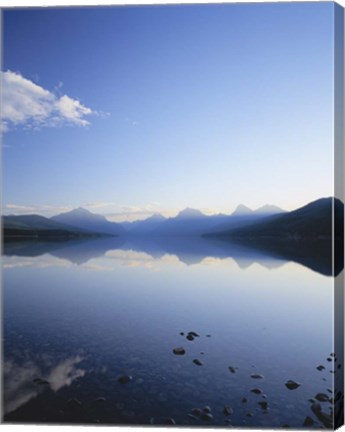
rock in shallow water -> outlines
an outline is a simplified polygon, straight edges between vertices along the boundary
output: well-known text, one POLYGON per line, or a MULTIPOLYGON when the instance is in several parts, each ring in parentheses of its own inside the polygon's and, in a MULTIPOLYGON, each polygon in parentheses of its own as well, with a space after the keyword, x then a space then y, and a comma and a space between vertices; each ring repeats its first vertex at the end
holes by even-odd
POLYGON ((102 403, 106 402, 106 398, 104 397, 97 397, 95 400, 96 403, 102 403))
POLYGON ((203 415, 201 417, 202 420, 205 421, 209 421, 213 420, 213 415, 210 413, 203 413, 203 415))
POLYGON ((260 406, 262 410, 268 410, 268 402, 266 401, 261 401, 257 403, 260 405, 260 406))
POLYGON ((224 406, 224 407, 223 411, 224 415, 228 416, 233 414, 233 409, 229 406, 224 406))
POLYGON ((33 382, 38 385, 49 385, 49 382, 46 380, 40 378, 37 378, 33 379, 33 382))
POLYGON ((194 359, 193 362, 195 364, 199 366, 202 366, 203 364, 203 362, 202 361, 198 359, 194 359))
POLYGON ((185 350, 183 347, 178 347, 173 349, 173 353, 176 355, 184 355, 186 351, 185 350))
POLYGON ((237 368, 230 366, 228 367, 230 368, 228 368, 231 373, 235 374, 238 368, 237 368))
POLYGON ((293 390, 298 388, 298 387, 302 385, 292 380, 288 380, 285 384, 285 385, 289 390, 293 390))
POLYGON ((253 374, 251 374, 251 378, 256 379, 262 379, 265 377, 261 374, 255 373, 253 374))
POLYGON ((193 408, 191 411, 191 413, 195 416, 200 416, 202 412, 202 410, 198 408, 193 408))
POLYGON ((321 371, 325 369, 326 368, 322 365, 320 365, 315 368, 320 371, 321 371))
POLYGON ((132 376, 128 375, 122 375, 118 377, 117 380, 120 384, 124 384, 128 383, 133 380, 132 376))
POLYGON ((312 426, 314 424, 314 420, 311 417, 307 416, 304 421, 303 425, 306 426, 312 426))
POLYGON ((175 425, 176 423, 174 419, 169 417, 165 418, 166 417, 157 418, 151 417, 150 420, 150 424, 155 425, 175 425))
POLYGON ((321 402, 325 402, 329 401, 329 397, 325 394, 323 393, 319 393, 315 396, 315 400, 316 399, 321 402))

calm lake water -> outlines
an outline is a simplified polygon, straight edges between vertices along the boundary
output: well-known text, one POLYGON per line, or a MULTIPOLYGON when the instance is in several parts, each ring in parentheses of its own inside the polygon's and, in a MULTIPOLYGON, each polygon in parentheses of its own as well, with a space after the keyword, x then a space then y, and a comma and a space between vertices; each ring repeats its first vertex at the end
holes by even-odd
MULTIPOLYGON (((331 278, 299 264, 269 257, 239 246, 221 245, 203 240, 177 241, 121 241, 114 239, 99 239, 93 241, 47 244, 13 243, 5 246, 3 261, 4 410, 6 422, 35 422, 131 424, 159 424, 174 421, 178 425, 264 427, 274 428, 286 425, 298 428, 328 426, 310 408, 318 392, 333 398, 333 378, 337 363, 330 355, 333 350, 333 282, 331 278), (193 408, 211 409, 212 416, 191 415, 193 408), (284 385, 289 380, 299 383, 300 387, 291 390, 284 385), (187 332, 196 332, 199 336, 190 341, 186 339, 187 332), (174 355, 173 348, 185 348, 185 355, 174 355), (313 425, 302 426, 308 415, 314 421, 313 425), (224 406, 232 407, 232 414, 224 415, 224 406), (201 366, 192 362, 200 359, 201 366)), ((330 414, 331 401, 319 401, 323 413, 330 414)))

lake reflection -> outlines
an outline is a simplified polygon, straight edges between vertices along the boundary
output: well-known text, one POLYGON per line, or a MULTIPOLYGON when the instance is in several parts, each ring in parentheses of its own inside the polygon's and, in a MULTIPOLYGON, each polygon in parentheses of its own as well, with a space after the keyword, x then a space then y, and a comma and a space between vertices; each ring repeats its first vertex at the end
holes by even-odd
POLYGON ((331 427, 329 416, 332 408, 334 370, 338 369, 336 359, 329 354, 333 352, 333 279, 294 261, 288 261, 248 246, 198 239, 127 239, 107 239, 89 241, 50 243, 5 243, 3 260, 4 348, 4 394, 5 422, 36 422, 130 424, 161 424, 174 422, 178 425, 191 425, 281 427, 285 425, 302 429, 307 416, 313 422, 305 427, 331 427), (301 385, 291 391, 284 385, 289 379, 301 385), (174 355, 173 348, 184 347, 185 355, 174 355), (320 393, 326 395, 325 401, 310 401, 320 393), (197 333, 193 340, 187 340, 188 331, 197 333), (209 405, 211 413, 195 411, 209 405), (320 403, 321 411, 315 411, 315 403, 320 403))

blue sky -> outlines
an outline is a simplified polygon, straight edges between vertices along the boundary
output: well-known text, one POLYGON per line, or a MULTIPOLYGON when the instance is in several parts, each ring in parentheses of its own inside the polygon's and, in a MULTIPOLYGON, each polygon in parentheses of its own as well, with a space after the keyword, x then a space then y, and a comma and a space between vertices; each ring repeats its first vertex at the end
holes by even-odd
POLYGON ((77 8, 4 10, 3 57, 4 122, 3 145, 3 205, 5 213, 37 213, 48 215, 79 206, 108 215, 115 220, 148 216, 157 211, 172 215, 187 206, 201 209, 206 212, 231 212, 241 202, 254 209, 269 202, 290 210, 320 197, 333 195, 333 96, 333 2, 321 3, 250 4, 77 8))

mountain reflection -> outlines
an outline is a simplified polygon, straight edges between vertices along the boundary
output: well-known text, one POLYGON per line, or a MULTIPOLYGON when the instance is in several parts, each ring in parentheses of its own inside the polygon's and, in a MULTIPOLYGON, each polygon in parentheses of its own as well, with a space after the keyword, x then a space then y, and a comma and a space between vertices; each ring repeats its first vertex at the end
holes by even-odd
MULTIPOLYGON (((134 237, 112 237, 83 240, 72 240, 52 242, 26 241, 13 241, 4 243, 3 254, 9 256, 35 257, 47 254, 70 262, 77 265, 88 263, 91 259, 103 257, 111 251, 116 251, 119 259, 129 252, 145 253, 147 257, 144 264, 147 265, 147 259, 158 260, 167 255, 176 256, 179 261, 187 265, 197 264, 208 258, 224 259, 232 258, 240 268, 245 269, 254 263, 258 263, 267 268, 276 268, 289 261, 297 262, 317 272, 328 276, 332 275, 332 264, 331 243, 322 241, 311 243, 288 242, 278 243, 238 242, 215 239, 207 239, 199 237, 134 237)), ((336 265, 335 275, 342 271, 342 266, 336 265)), ((140 265, 143 260, 139 259, 136 265, 140 265)))

